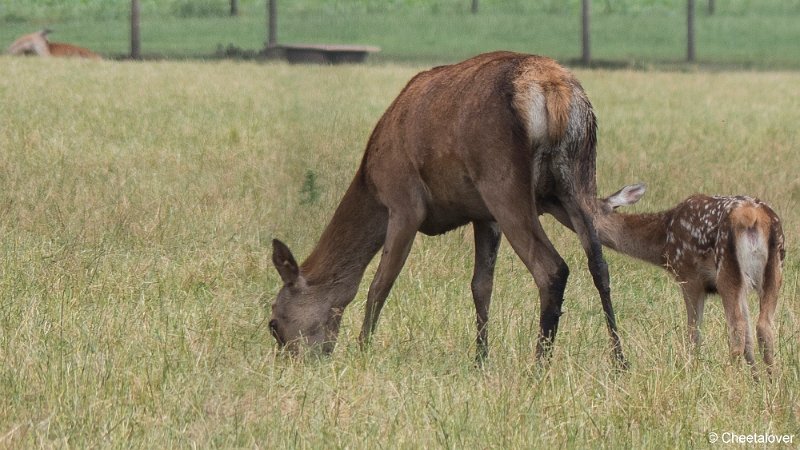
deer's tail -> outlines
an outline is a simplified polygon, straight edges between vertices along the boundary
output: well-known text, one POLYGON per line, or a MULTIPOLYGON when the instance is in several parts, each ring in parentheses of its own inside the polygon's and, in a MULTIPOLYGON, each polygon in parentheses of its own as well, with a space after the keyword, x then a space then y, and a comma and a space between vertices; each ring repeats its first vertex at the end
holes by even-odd
POLYGON ((769 254, 769 248, 771 224, 771 218, 763 208, 751 203, 745 203, 731 211, 729 218, 733 235, 736 256, 744 281, 752 288, 760 291, 763 285, 763 277, 769 254))

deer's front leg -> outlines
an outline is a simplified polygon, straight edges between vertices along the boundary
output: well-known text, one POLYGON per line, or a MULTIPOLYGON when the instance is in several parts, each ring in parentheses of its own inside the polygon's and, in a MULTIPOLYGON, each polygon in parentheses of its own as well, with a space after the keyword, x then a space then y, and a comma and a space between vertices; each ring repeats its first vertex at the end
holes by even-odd
POLYGON ((422 208, 408 210, 390 211, 386 237, 378 268, 368 291, 364 321, 359 338, 362 347, 368 344, 371 336, 375 329, 381 310, 390 291, 406 260, 411 248, 418 228, 423 216, 422 208))
POLYGON ((487 324, 493 286, 494 271, 501 234, 495 222, 476 222, 473 224, 475 245, 475 264, 471 287, 474 302, 476 310, 477 328, 476 349, 476 363, 480 365, 488 355, 488 335, 487 324))
POLYGON ((703 319, 705 300, 707 295, 702 282, 688 282, 681 283, 681 287, 687 313, 687 332, 689 340, 695 347, 699 347, 702 342, 702 335, 701 330, 703 319))

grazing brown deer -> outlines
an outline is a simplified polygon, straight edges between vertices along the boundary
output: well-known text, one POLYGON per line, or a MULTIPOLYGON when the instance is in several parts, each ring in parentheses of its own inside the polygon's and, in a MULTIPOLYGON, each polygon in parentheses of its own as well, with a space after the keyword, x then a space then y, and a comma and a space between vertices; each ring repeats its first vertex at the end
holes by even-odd
POLYGON ((477 359, 485 358, 488 350, 487 325, 495 262, 502 232, 530 272, 539 289, 541 307, 537 357, 548 356, 557 331, 569 269, 544 232, 538 216, 545 212, 559 215, 576 231, 588 257, 588 265, 601 300, 617 363, 625 364, 615 323, 610 294, 608 270, 593 221, 597 210, 595 172, 596 118, 586 94, 572 74, 550 58, 506 52, 487 53, 453 65, 437 67, 416 75, 388 108, 371 134, 359 169, 310 256, 299 267, 288 248, 278 240, 273 240, 273 261, 284 283, 273 305, 269 329, 280 345, 295 353, 311 345, 329 353, 334 347, 343 310, 353 299, 367 265, 382 246, 380 262, 368 292, 365 315, 359 339, 362 345, 368 342, 390 290, 407 257, 417 231, 435 236, 471 222, 474 228, 475 264, 471 286, 477 315, 477 359))
POLYGON ((597 218, 596 225, 603 244, 620 252, 666 268, 673 274, 681 286, 688 317, 688 335, 691 342, 699 344, 706 294, 719 293, 722 299, 728 328, 731 358, 737 359, 742 355, 754 370, 753 340, 750 329, 747 296, 749 290, 754 289, 760 297, 760 309, 757 327, 758 340, 768 372, 774 364, 774 318, 778 294, 782 281, 782 265, 785 254, 782 227, 778 215, 766 204, 756 199, 743 196, 728 197, 697 195, 691 196, 673 208, 662 212, 646 214, 625 214, 613 212, 616 207, 633 204, 646 192, 643 184, 627 186, 604 200, 604 213, 597 218))
POLYGON ((64 43, 49 42, 47 36, 52 30, 45 29, 40 31, 22 36, 10 45, 7 52, 12 55, 35 55, 43 57, 77 57, 95 59, 102 59, 99 55, 87 49, 64 43))

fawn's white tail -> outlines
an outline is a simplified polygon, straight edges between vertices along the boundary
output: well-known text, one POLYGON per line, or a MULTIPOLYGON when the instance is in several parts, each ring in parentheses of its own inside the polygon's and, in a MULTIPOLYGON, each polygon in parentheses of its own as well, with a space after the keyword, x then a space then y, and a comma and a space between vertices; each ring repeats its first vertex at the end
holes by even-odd
POLYGON ((771 220, 765 211, 750 204, 745 204, 731 211, 730 219, 734 235, 736 255, 743 279, 746 285, 760 293, 763 289, 764 274, 769 254, 769 236, 771 220))

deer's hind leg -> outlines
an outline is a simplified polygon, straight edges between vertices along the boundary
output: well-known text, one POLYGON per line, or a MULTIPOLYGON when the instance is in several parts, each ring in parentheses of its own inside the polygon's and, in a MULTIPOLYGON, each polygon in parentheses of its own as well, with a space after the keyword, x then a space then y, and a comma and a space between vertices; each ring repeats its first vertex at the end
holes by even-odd
POLYGON ((772 251, 770 254, 765 271, 764 284, 760 296, 759 315, 757 325, 757 335, 759 344, 767 370, 768 374, 771 375, 774 364, 774 318, 777 306, 779 289, 782 283, 782 273, 779 259, 777 252, 772 251))
POLYGON ((724 261, 717 277, 717 289, 722 298, 728 329, 730 356, 734 361, 743 355, 748 364, 754 369, 755 360, 753 352, 753 338, 750 330, 749 319, 749 308, 747 302, 747 287, 739 270, 737 263, 728 259, 724 261))
POLYGON ((524 188, 526 184, 516 179, 511 175, 478 185, 479 190, 487 207, 496 221, 509 243, 533 276, 539 290, 541 307, 540 316, 540 328, 536 350, 537 358, 546 358, 550 356, 553 342, 557 333, 563 300, 564 291, 569 273, 569 269, 550 241, 540 223, 535 205, 530 196, 530 191, 524 188))
MULTIPOLYGON (((602 247, 591 213, 576 199, 573 188, 565 187, 559 198, 575 233, 577 234, 587 256, 589 270, 592 276, 594 284, 599 294, 605 316, 614 354, 615 361, 620 368, 627 368, 627 363, 623 353, 610 294, 610 277, 607 264, 602 253, 602 247)), ((567 180, 563 180, 562 185, 567 186, 567 180)))

